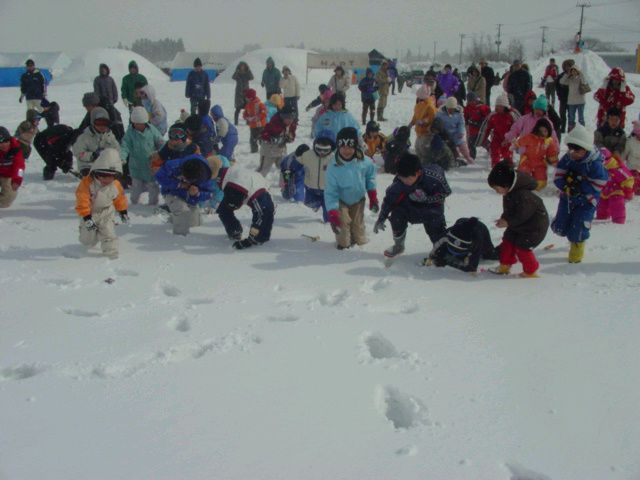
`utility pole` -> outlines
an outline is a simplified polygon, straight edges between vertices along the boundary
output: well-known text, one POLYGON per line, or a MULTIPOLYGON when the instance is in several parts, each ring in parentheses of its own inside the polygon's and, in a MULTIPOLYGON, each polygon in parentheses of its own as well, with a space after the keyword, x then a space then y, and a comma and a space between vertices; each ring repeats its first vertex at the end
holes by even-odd
POLYGON ((497 24, 498 30, 497 35, 497 39, 495 43, 496 43, 497 47, 497 59, 499 62, 500 58, 500 46, 502 42, 501 41, 501 26, 502 28, 503 24, 497 24))
POLYGON ((546 32, 549 27, 547 26, 541 26, 542 32, 541 51, 541 56, 544 57, 544 46, 546 42, 546 40, 545 36, 546 32))
POLYGON ((460 34, 460 41, 459 60, 459 65, 463 64, 462 63, 462 56, 463 44, 463 40, 466 36, 466 34, 460 34))
POLYGON ((434 41, 433 50, 433 63, 437 62, 436 61, 436 55, 437 41, 434 41))
POLYGON ((583 25, 584 15, 584 10, 585 8, 589 8, 591 5, 587 3, 577 3, 576 7, 581 8, 580 24, 579 31, 578 33, 582 36, 583 25))

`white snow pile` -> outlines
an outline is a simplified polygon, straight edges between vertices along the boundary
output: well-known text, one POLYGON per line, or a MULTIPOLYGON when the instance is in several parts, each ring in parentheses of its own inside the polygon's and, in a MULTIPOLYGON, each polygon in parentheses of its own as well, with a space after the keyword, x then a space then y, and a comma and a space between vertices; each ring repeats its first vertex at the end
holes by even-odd
POLYGON ((300 82, 304 82, 307 65, 307 56, 308 50, 289 48, 265 48, 250 52, 230 63, 228 68, 216 79, 216 83, 222 83, 233 82, 232 76, 238 63, 242 61, 246 62, 249 66, 255 78, 254 82, 259 85, 262 73, 266 66, 266 62, 267 58, 272 57, 275 63, 275 67, 281 70, 284 65, 288 66, 291 70, 292 74, 296 76, 300 82))
POLYGON ((549 63, 549 58, 554 58, 560 71, 562 62, 567 59, 573 59, 576 63, 577 68, 582 72, 591 87, 593 92, 600 87, 604 79, 609 73, 611 69, 598 54, 591 51, 586 51, 578 54, 571 52, 564 52, 551 54, 541 58, 534 62, 529 63, 534 86, 538 84, 543 76, 546 67, 549 63))
POLYGON ((110 49, 106 48, 90 50, 73 59, 72 63, 56 81, 56 84, 67 84, 87 82, 92 82, 94 78, 98 75, 99 66, 102 62, 106 64, 110 67, 111 75, 118 85, 121 78, 128 74, 128 65, 131 60, 135 60, 138 65, 140 73, 144 75, 151 84, 156 84, 169 81, 168 76, 152 63, 140 55, 131 51, 119 49, 110 49))

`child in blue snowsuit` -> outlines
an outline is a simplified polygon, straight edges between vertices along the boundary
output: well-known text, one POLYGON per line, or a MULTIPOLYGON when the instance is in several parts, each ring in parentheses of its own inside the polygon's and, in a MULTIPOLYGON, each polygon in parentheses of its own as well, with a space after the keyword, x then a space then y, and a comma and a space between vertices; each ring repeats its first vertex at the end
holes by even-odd
POLYGON ((192 227, 201 225, 199 204, 208 201, 219 189, 217 182, 211 178, 212 172, 208 162, 201 155, 190 155, 185 157, 165 162, 155 176, 161 188, 161 192, 171 213, 171 221, 173 225, 173 234, 187 235, 192 227))
POLYGON ((237 249, 244 249, 267 242, 270 238, 274 218, 275 208, 271 197, 268 191, 268 185, 262 174, 239 167, 232 167, 224 177, 223 186, 224 197, 217 210, 220 219, 229 238, 234 241, 233 247, 237 249), (248 237, 242 240, 243 228, 233 212, 244 205, 248 205, 252 211, 252 221, 248 237))
POLYGON ((567 238, 571 242, 568 260, 571 264, 583 261, 585 242, 590 236, 590 227, 596 211, 596 207, 602 190, 608 179, 608 174, 603 164, 603 157, 593 143, 593 137, 583 126, 578 124, 567 134, 566 141, 569 151, 559 161, 555 171, 554 183, 561 191, 556 216, 551 226, 554 233, 567 238))
POLYGON ((217 133, 216 140, 221 143, 221 147, 219 147, 218 152, 221 155, 227 158, 230 162, 234 162, 234 149, 238 142, 238 133, 236 127, 230 122, 226 118, 220 105, 214 105, 211 110, 211 115, 215 123, 217 133))
POLYGON ((298 156, 303 154, 308 147, 303 144, 296 149, 296 151, 288 155, 283 158, 280 165, 282 182, 281 191, 283 198, 292 202, 302 202, 305 198, 305 169, 297 160, 298 156))

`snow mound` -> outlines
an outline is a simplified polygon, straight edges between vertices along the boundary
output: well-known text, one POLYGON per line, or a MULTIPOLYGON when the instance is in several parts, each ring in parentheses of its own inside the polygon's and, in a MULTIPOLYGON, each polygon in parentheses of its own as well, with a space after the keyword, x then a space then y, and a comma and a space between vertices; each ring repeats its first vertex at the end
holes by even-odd
POLYGON ((140 73, 144 75, 151 84, 155 84, 169 81, 168 76, 152 63, 140 55, 130 51, 118 49, 96 49, 85 52, 78 57, 74 58, 71 64, 60 77, 56 79, 56 84, 67 84, 87 82, 92 82, 94 78, 98 75, 99 66, 102 62, 108 65, 112 76, 118 85, 120 81, 128 72, 128 65, 131 60, 135 60, 139 67, 140 73))
POLYGON ((288 66, 291 70, 292 74, 296 76, 300 82, 304 82, 306 73, 307 63, 307 56, 308 50, 291 48, 265 48, 250 52, 246 54, 234 61, 229 63, 228 68, 214 81, 217 83, 227 83, 234 82, 232 78, 235 68, 240 61, 246 62, 249 66, 254 76, 254 82, 260 82, 262 73, 266 66, 266 61, 268 57, 272 57, 275 63, 276 68, 281 70, 284 65, 288 66))
POLYGON ((534 85, 539 84, 540 80, 543 76, 546 67, 549 63, 549 58, 555 58, 556 62, 560 69, 563 61, 567 59, 571 59, 575 60, 577 67, 583 74, 591 87, 593 91, 600 87, 605 78, 609 73, 611 69, 600 56, 593 52, 586 51, 578 54, 570 52, 564 52, 548 55, 539 59, 535 62, 530 63, 530 71, 532 75, 534 85))

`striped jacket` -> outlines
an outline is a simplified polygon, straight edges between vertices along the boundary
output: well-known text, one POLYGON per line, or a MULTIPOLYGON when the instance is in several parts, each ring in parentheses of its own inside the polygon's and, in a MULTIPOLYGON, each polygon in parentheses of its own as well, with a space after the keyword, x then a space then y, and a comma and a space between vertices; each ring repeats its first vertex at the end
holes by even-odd
POLYGON ((608 180, 608 174, 603 164, 603 158, 601 153, 595 149, 589 152, 580 161, 575 161, 571 159, 569 153, 565 154, 560 160, 557 165, 554 177, 554 183, 561 191, 561 195, 567 196, 571 199, 584 199, 595 207, 603 189, 608 180))

